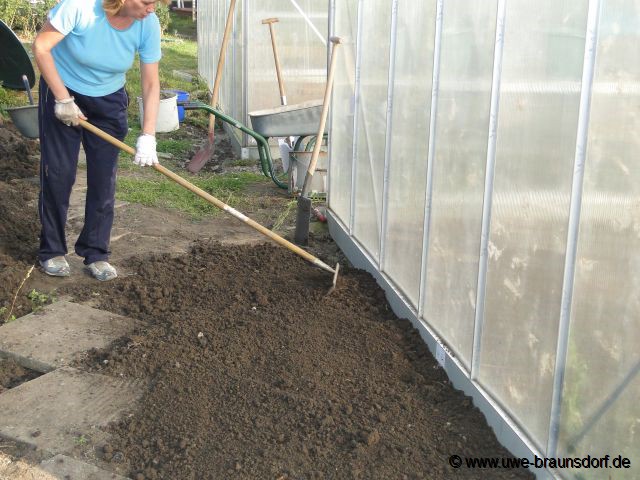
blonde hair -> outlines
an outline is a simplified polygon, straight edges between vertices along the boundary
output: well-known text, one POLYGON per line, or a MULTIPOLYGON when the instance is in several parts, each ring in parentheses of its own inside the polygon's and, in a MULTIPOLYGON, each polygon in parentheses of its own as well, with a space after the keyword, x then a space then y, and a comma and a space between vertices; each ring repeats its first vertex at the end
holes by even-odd
MULTIPOLYGON (((115 15, 120 11, 124 4, 125 0, 103 0, 103 8, 108 14, 115 15)), ((158 0, 167 5, 171 4, 171 0, 158 0)))

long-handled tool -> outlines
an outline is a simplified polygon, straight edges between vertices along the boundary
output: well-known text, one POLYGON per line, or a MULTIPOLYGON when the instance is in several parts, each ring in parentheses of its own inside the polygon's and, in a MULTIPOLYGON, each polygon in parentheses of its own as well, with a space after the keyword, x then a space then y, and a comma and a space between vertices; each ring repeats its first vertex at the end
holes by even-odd
POLYGON ((279 18, 269 18, 262 20, 261 24, 267 24, 269 27, 270 36, 274 55, 275 66, 279 89, 281 101, 281 105, 287 105, 287 101, 285 91, 283 77, 282 79, 281 67, 278 54, 275 37, 275 32, 273 28, 273 24, 279 22, 279 18))
POLYGON ((336 57, 336 51, 341 42, 340 37, 331 37, 330 40, 333 45, 323 104, 322 112, 318 132, 311 159, 306 173, 302 191, 298 199, 298 206, 294 239, 298 245, 308 245, 309 226, 311 211, 311 200, 308 195, 312 179, 315 171, 325 129, 326 122, 331 96, 335 71, 336 57))
POLYGON ((25 89, 27 93, 30 105, 34 105, 34 102, 30 87, 29 82, 27 75, 22 75, 22 80, 25 87, 25 89))
MULTIPOLYGON (((273 24, 279 22, 279 18, 268 18, 261 21, 262 23, 268 25, 274 57, 275 67, 282 107, 287 105, 287 100, 278 52, 273 24)), ((287 171, 289 166, 289 158, 295 141, 295 137, 278 138, 279 149, 284 170, 287 171)))
MULTIPOLYGON (((228 213, 271 239, 278 244, 286 248, 313 264, 328 272, 333 273, 332 286, 329 293, 335 288, 340 265, 337 263, 335 268, 331 268, 326 264, 316 257, 268 229, 196 186, 159 164, 154 164, 153 167, 162 174, 224 211, 228 213)), ((136 150, 86 121, 80 119, 80 125, 84 128, 117 147, 134 156, 136 150)))
MULTIPOLYGON (((212 108, 216 108, 218 100, 219 90, 222 77, 226 54, 227 45, 232 27, 236 0, 231 0, 226 22, 220 54, 213 89, 211 103, 212 108)), ((202 148, 198 151, 187 165, 187 170, 193 173, 197 173, 212 157, 215 146, 214 142, 215 136, 214 132, 215 122, 215 116, 210 114, 209 121, 208 136, 206 141, 202 148)))

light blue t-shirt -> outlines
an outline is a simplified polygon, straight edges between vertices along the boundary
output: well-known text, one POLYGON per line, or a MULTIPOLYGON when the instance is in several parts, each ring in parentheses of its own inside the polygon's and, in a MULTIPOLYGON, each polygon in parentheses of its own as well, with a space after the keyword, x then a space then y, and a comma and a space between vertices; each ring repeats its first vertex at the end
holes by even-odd
POLYGON ((133 64, 135 53, 139 51, 141 62, 146 63, 154 63, 159 61, 161 57, 159 21, 155 13, 149 15, 142 20, 134 20, 131 26, 125 30, 118 30, 111 26, 102 5, 102 0, 62 0, 49 13, 49 21, 53 27, 66 37, 51 50, 58 71, 66 87, 85 95, 97 97, 111 94, 124 86, 126 72, 133 64))

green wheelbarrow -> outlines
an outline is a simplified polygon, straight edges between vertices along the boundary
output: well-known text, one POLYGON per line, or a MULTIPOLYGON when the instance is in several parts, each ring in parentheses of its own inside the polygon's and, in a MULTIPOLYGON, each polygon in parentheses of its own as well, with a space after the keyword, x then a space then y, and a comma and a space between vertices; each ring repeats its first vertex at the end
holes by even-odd
MULTIPOLYGON (((281 154, 286 154, 289 158, 289 163, 283 160, 283 164, 288 163, 289 188, 290 194, 297 194, 302 190, 307 170, 312 156, 312 152, 316 139, 322 113, 322 100, 313 100, 298 104, 286 105, 264 110, 249 112, 251 123, 254 130, 266 138, 274 137, 291 139, 293 137, 298 138, 290 148, 281 149, 281 154)), ((316 173, 309 187, 309 192, 322 196, 327 191, 326 180, 326 152, 320 152, 316 167, 316 173)), ((326 137, 326 129, 323 136, 326 137)))
POLYGON ((302 147, 308 137, 316 137, 322 107, 321 102, 306 102, 301 104, 285 106, 249 113, 253 128, 252 130, 239 121, 205 103, 198 101, 177 102, 186 110, 203 110, 253 138, 256 142, 262 171, 264 175, 272 179, 277 186, 283 189, 291 188, 287 182, 277 176, 275 172, 269 144, 269 137, 298 137, 293 149, 293 154, 298 151, 303 151, 302 147))

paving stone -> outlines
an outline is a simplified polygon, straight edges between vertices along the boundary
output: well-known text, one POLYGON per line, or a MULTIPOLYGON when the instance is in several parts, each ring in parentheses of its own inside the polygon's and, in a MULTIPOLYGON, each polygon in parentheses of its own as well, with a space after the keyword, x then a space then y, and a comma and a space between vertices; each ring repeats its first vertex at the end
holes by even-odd
POLYGON ((39 465, 34 465, 21 459, 17 459, 0 452, 0 479, 5 480, 60 480, 56 476, 46 471, 39 465))
POLYGON ((59 367, 68 365, 81 354, 93 348, 105 348, 115 340, 130 333, 138 323, 136 320, 68 301, 58 301, 37 312, 32 313, 0 327, 0 356, 13 358, 24 367, 43 372, 49 372, 59 367))
POLYGON ((59 454, 47 460, 41 462, 41 468, 45 471, 53 474, 54 478, 62 480, 127 480, 127 478, 101 469, 97 467, 72 458, 64 455, 59 454))
POLYGON ((97 444, 104 442, 107 436, 101 428, 133 411, 142 391, 143 386, 138 380, 114 378, 99 374, 88 373, 69 367, 63 367, 24 384, 0 394, 0 436, 25 443, 52 454, 69 453, 82 442, 97 444))

